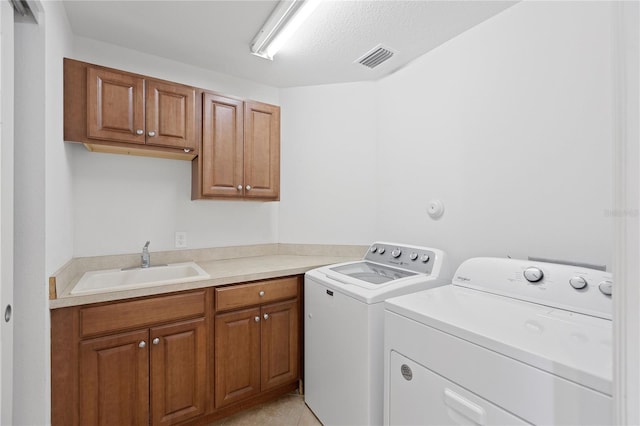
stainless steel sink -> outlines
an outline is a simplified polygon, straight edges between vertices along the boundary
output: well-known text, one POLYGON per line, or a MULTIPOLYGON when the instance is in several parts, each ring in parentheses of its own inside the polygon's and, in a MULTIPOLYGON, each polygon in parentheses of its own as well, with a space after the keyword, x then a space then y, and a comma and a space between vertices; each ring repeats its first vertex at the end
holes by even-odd
POLYGON ((86 272, 71 291, 72 295, 126 290, 161 285, 190 282, 209 278, 209 275, 199 266, 194 262, 187 262, 158 266, 153 266, 148 268, 120 269, 115 269, 86 272))

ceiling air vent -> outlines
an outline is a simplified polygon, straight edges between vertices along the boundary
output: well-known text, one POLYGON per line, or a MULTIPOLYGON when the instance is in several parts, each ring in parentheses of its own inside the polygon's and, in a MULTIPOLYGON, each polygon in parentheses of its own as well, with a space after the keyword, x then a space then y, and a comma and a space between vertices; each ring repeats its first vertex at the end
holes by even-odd
POLYGON ((367 67, 372 69, 376 67, 389 59, 393 56, 395 52, 388 48, 381 45, 378 45, 358 59, 356 62, 361 64, 367 67))

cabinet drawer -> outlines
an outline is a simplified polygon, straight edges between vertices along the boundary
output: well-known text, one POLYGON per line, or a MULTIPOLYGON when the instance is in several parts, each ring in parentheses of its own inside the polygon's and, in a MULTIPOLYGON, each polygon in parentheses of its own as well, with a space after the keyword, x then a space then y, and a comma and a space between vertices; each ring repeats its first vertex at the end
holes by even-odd
POLYGON ((81 337, 85 337, 105 333, 148 326, 158 323, 205 315, 205 290, 194 292, 177 294, 105 305, 84 308, 80 310, 80 331, 81 337))
POLYGON ((289 277, 285 278, 240 285, 218 288, 215 290, 216 294, 216 311, 222 311, 266 303, 277 300, 295 297, 298 295, 298 277, 289 277))

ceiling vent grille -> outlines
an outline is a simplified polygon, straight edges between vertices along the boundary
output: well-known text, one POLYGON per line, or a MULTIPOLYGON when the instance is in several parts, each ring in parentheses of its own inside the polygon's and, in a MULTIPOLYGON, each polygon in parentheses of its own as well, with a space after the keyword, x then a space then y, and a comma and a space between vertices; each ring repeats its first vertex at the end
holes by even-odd
POLYGON ((388 48, 381 45, 379 45, 374 48, 355 61, 371 69, 375 68, 392 57, 395 52, 388 48))

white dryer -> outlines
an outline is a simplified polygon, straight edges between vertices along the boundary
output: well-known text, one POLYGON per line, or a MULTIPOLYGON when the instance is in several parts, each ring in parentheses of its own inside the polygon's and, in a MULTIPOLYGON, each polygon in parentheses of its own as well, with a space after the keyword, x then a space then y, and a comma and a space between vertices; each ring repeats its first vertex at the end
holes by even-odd
POLYGON ((304 384, 305 402, 324 425, 346 425, 355 426, 381 425, 383 412, 383 341, 384 299, 443 285, 451 280, 445 253, 437 249, 392 243, 378 242, 370 247, 363 260, 327 266, 310 271, 305 274, 305 313, 304 336, 305 346, 304 369, 304 384))
POLYGON ((612 422, 612 378, 611 273, 581 267, 510 259, 474 258, 463 263, 454 274, 453 284, 388 300, 385 304, 385 394, 384 423, 394 425, 448 425, 469 424, 486 425, 515 424, 559 425, 606 425, 612 422))

